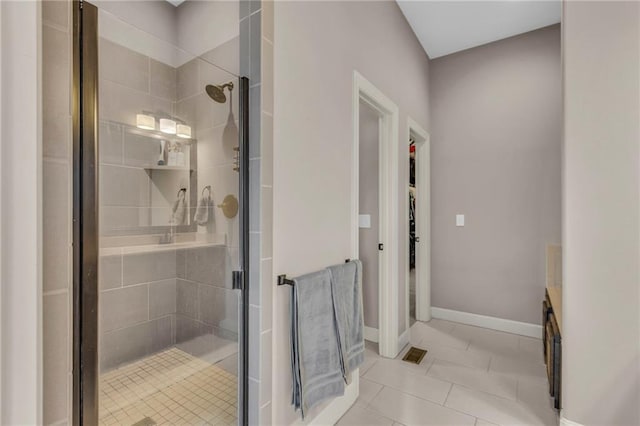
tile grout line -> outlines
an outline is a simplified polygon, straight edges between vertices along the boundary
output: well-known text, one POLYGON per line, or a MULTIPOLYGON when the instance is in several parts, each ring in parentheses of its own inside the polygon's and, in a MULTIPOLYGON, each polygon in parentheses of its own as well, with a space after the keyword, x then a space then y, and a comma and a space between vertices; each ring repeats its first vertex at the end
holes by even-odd
POLYGON ((445 399, 441 405, 444 407, 448 408, 450 407, 446 407, 446 403, 453 388, 454 384, 454 383, 451 382, 450 384, 450 388, 449 389, 446 397, 445 398, 445 399))

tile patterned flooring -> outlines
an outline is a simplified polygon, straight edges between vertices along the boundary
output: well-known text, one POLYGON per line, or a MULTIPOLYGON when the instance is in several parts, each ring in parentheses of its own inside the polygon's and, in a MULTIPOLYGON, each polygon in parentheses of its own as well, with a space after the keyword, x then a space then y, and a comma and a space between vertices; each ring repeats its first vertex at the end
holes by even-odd
POLYGON ((427 323, 417 322, 410 329, 411 345, 428 350, 420 365, 410 364, 401 360, 408 347, 395 359, 380 358, 377 354, 377 345, 367 342, 365 362, 360 369, 360 396, 352 408, 343 416, 337 425, 385 425, 389 426, 440 425, 558 425, 558 417, 548 396, 545 366, 543 362, 541 340, 435 319, 427 323))
POLYGON ((237 377, 225 369, 193 356, 177 348, 172 348, 101 375, 100 382, 100 425, 131 425, 149 418, 158 425, 235 425, 237 416, 237 377))

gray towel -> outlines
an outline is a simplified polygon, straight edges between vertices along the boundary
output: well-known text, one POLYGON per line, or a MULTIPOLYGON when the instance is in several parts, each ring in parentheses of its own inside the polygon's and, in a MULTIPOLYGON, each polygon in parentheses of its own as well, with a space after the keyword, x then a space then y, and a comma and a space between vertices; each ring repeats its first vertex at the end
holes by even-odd
POLYGON ((303 417, 310 408, 327 399, 343 395, 345 386, 341 364, 341 357, 338 347, 338 340, 335 327, 335 318, 332 297, 330 272, 326 269, 296 278, 292 287, 291 310, 291 349, 293 384, 292 402, 296 409, 300 408, 303 417))
POLYGON ((351 380, 351 374, 364 360, 364 333, 363 312, 361 290, 362 264, 358 259, 349 262, 329 267, 331 275, 332 294, 335 314, 336 326, 338 332, 341 363, 344 379, 348 384, 351 380))
POLYGON ((186 202, 185 200, 186 190, 180 190, 174 203, 172 209, 172 215, 171 222, 175 225, 183 225, 185 220, 186 214, 186 202))
POLYGON ((198 205, 194 216, 194 220, 197 224, 201 226, 205 226, 209 221, 209 211, 211 207, 212 203, 210 196, 203 196, 200 200, 198 205))

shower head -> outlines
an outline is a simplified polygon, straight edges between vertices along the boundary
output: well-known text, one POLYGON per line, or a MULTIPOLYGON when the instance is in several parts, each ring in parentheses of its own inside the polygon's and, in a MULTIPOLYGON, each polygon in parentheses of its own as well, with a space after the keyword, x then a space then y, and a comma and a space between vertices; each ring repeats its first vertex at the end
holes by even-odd
POLYGON ((230 82, 219 86, 217 85, 206 85, 205 89, 209 97, 213 100, 218 103, 226 103, 226 96, 224 92, 224 88, 228 88, 230 92, 233 90, 234 86, 232 82, 230 82))

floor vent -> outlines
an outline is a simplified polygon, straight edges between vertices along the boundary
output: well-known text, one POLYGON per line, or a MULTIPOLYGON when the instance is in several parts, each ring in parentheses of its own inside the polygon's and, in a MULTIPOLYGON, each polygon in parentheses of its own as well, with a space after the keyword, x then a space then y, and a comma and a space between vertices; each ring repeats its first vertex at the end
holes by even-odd
POLYGON ((154 426, 157 424, 154 420, 149 417, 146 417, 141 420, 133 424, 132 426, 154 426))
POLYGON ((420 364, 420 363, 428 351, 414 347, 411 347, 407 352, 403 358, 403 362, 404 361, 410 362, 416 364, 420 364))

